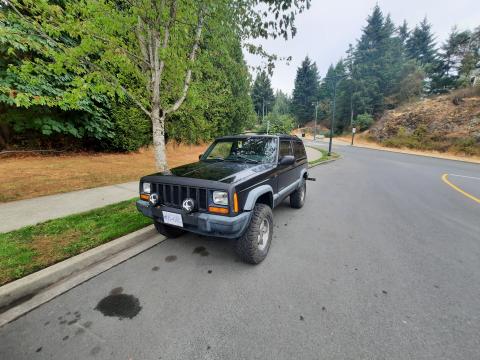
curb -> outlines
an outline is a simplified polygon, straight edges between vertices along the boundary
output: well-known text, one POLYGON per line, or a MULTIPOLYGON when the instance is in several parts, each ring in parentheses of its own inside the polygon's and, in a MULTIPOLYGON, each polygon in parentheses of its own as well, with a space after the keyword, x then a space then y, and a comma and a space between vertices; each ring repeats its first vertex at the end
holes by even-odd
POLYGON ((70 258, 0 287, 0 327, 12 321, 46 302, 80 284, 122 262, 164 241, 166 237, 159 235, 152 225, 144 228, 70 258))
MULTIPOLYGON (((333 145, 341 146, 371 150, 389 152, 398 154, 415 156, 419 157, 436 159, 443 160, 452 161, 456 161, 469 164, 480 164, 479 162, 466 159, 453 159, 432 154, 424 154, 418 153, 418 154, 407 152, 402 151, 401 149, 391 148, 383 147, 385 148, 375 148, 359 144, 352 145, 348 143, 338 143, 333 145)), ((322 143, 327 143, 326 141, 322 143)))
MULTIPOLYGON (((326 164, 340 159, 344 157, 343 156, 337 153, 338 157, 322 161, 318 162, 314 164, 308 164, 308 168, 312 168, 317 166, 320 165, 326 164)), ((318 151, 321 149, 314 146, 308 145, 304 145, 307 147, 309 147, 318 151)), ((318 160, 316 159, 317 160, 312 160, 314 161, 318 160)), ((322 155, 323 157, 323 154, 322 155)))
POLYGON ((317 166, 322 165, 339 160, 343 158, 343 157, 344 156, 340 155, 336 158, 335 158, 319 162, 308 166, 308 168, 312 168, 317 166))

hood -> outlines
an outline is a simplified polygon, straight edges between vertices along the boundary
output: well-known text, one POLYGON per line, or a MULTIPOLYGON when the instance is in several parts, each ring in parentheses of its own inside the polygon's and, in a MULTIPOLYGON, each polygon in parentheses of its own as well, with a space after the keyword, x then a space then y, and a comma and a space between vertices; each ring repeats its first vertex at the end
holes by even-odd
POLYGON ((173 176, 193 178, 231 183, 250 177, 261 172, 265 171, 273 166, 272 164, 260 164, 236 162, 225 161, 211 162, 199 161, 197 162, 188 164, 173 168, 166 172, 162 172, 150 175, 153 176, 173 176))

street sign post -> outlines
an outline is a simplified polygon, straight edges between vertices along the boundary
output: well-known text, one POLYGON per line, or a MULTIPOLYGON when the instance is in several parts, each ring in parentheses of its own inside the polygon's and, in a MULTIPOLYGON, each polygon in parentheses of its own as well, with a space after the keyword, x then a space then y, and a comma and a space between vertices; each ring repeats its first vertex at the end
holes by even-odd
POLYGON ((352 129, 352 138, 351 143, 352 147, 354 143, 354 136, 356 132, 356 128, 354 126, 352 129))

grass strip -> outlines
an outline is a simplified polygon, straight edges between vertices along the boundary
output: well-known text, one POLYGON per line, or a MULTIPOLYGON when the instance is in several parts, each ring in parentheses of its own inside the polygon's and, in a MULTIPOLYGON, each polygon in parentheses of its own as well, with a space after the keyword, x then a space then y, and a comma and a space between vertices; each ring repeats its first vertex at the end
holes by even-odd
POLYGON ((312 146, 307 146, 320 152, 321 152, 322 156, 319 158, 308 162, 308 165, 311 166, 316 165, 323 162, 333 159, 335 159, 339 158, 339 154, 335 153, 332 152, 330 156, 328 155, 328 151, 325 150, 321 148, 312 146))
POLYGON ((152 221, 138 212, 135 206, 136 198, 86 212, 52 220, 6 233, 0 233, 0 285, 4 284, 27 275, 85 251, 142 228, 150 225, 152 221))

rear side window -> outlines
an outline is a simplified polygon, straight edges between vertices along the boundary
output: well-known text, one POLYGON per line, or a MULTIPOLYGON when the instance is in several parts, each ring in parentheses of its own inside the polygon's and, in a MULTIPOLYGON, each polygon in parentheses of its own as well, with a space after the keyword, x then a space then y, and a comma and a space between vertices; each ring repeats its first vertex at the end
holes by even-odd
POLYGON ((280 158, 287 155, 293 155, 292 147, 291 146, 291 142, 287 140, 281 140, 280 143, 279 154, 279 158, 280 158))
POLYGON ((306 154, 304 146, 302 142, 296 141, 293 143, 294 147, 294 154, 296 159, 298 160, 306 158, 306 154))

